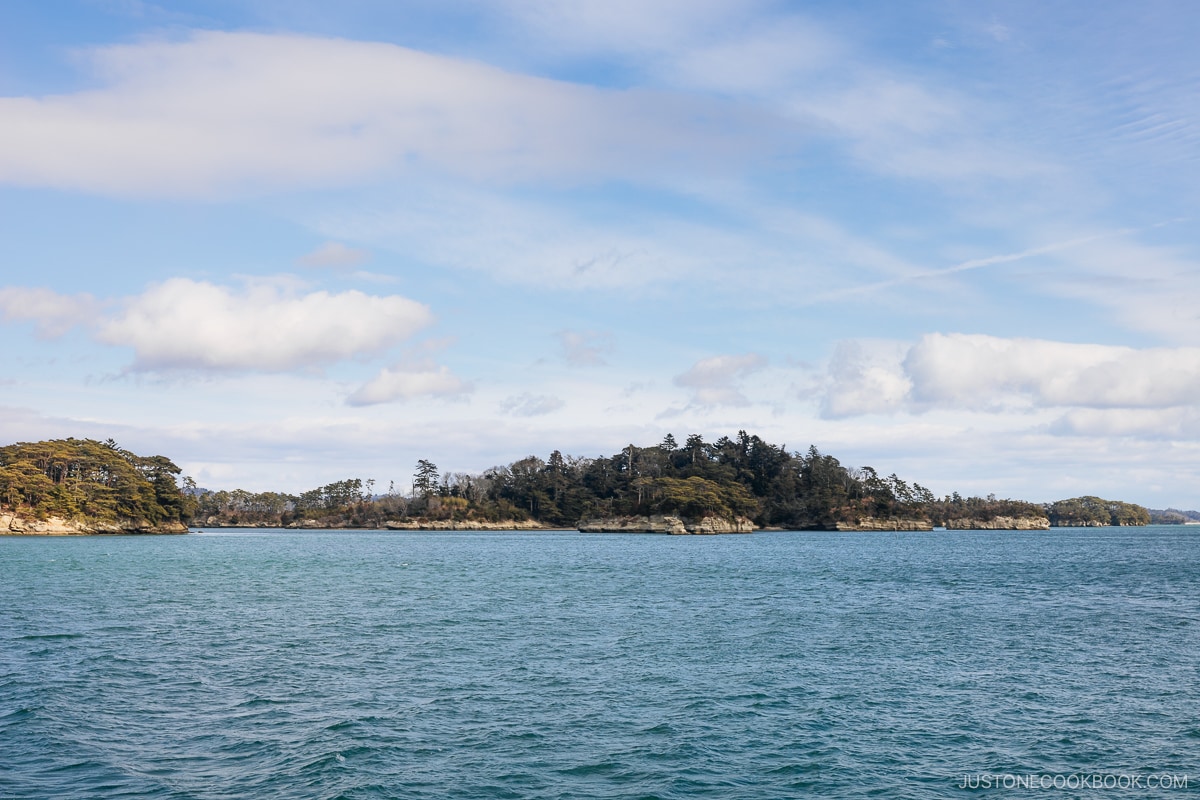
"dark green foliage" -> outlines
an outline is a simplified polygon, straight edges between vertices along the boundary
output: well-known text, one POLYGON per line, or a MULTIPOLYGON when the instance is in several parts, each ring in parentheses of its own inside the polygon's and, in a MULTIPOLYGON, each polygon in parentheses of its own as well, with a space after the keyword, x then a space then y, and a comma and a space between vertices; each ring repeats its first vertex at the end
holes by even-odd
POLYGON ((853 470, 813 446, 795 453, 742 431, 710 443, 693 433, 680 445, 672 434, 650 448, 631 444, 612 456, 593 458, 572 457, 555 450, 545 460, 533 455, 477 474, 441 473, 432 461, 420 459, 413 474, 411 497, 390 488, 385 495, 374 495, 372 481, 352 477, 295 495, 272 492, 221 491, 181 493, 175 482, 180 470, 163 456, 140 457, 109 443, 72 439, 0 448, 0 504, 42 515, 139 518, 154 522, 195 519, 201 524, 273 526, 314 522, 330 527, 382 527, 386 521, 407 519, 503 522, 535 520, 547 525, 572 527, 585 518, 669 514, 690 518, 747 516, 760 526, 799 529, 829 529, 866 520, 927 520, 938 526, 959 519, 985 521, 1003 517, 1049 517, 1054 525, 1146 525, 1150 515, 1139 506, 1092 497, 1077 498, 1045 506, 1013 500, 952 496, 937 501, 928 489, 892 474, 882 478, 872 466, 853 470))
POLYGON ((1112 501, 1093 496, 1086 496, 1054 502, 1046 508, 1052 525, 1057 527, 1145 525, 1150 523, 1150 514, 1146 509, 1140 506, 1119 501, 1112 501))
POLYGON ((70 438, 32 443, 19 443, 0 448, 0 505, 39 518, 54 516, 70 519, 91 519, 104 521, 129 520, 145 521, 155 525, 171 522, 186 522, 196 509, 194 500, 180 491, 176 481, 181 469, 163 456, 139 456, 121 448, 110 439, 106 443, 70 438))
POLYGON ((1047 515, 1043 506, 1023 501, 1007 499, 997 499, 994 494, 985 498, 975 497, 963 498, 956 492, 943 500, 931 501, 929 505, 931 518, 935 525, 944 525, 954 520, 964 520, 987 521, 1002 517, 1018 518, 1043 517, 1047 515))
POLYGON ((440 474, 433 462, 421 458, 414 473, 412 497, 401 497, 393 490, 381 497, 370 496, 359 479, 338 482, 294 496, 274 493, 218 492, 201 495, 198 522, 212 524, 286 524, 310 519, 337 526, 381 526, 386 520, 416 519, 501 522, 533 519, 548 525, 570 527, 589 517, 671 514, 692 518, 745 516, 760 525, 795 528, 825 528, 871 515, 919 517, 929 493, 894 476, 881 480, 870 467, 855 473, 813 447, 801 455, 739 430, 736 438, 722 437, 711 444, 693 433, 681 448, 671 434, 651 448, 631 444, 612 456, 593 458, 571 457, 554 450, 545 460, 534 455, 477 474, 440 474))
POLYGON ((565 457, 557 450, 545 461, 533 455, 505 467, 493 467, 474 480, 471 504, 463 513, 485 519, 535 519, 547 524, 571 526, 586 517, 672 514, 694 518, 747 516, 760 525, 796 528, 822 528, 872 515, 923 516, 923 505, 933 496, 917 484, 910 486, 894 476, 881 480, 867 467, 862 477, 846 469, 837 460, 812 448, 805 454, 793 453, 740 430, 736 438, 723 437, 710 444, 698 435, 690 435, 681 448, 670 434, 654 447, 628 446, 615 455, 593 459, 565 457))

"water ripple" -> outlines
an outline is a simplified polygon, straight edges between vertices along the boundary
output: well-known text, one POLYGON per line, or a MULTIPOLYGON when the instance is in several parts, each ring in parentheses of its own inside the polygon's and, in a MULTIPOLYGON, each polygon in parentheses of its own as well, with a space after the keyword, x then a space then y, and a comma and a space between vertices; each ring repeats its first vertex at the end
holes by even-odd
POLYGON ((0 539, 0 798, 347 798, 602 798, 957 797, 963 774, 1165 773, 1200 777, 1195 709, 1200 706, 1200 536, 1177 529, 998 534, 769 534, 689 540, 637 535, 285 532, 157 538, 0 539))

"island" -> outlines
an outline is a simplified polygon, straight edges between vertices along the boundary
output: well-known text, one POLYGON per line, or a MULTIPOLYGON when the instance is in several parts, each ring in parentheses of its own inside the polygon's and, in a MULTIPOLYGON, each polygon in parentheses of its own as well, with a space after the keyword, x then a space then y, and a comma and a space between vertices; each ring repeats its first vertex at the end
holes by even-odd
POLYGON ((195 509, 195 501, 185 495, 175 480, 182 470, 164 456, 141 457, 121 448, 111 439, 104 443, 91 440, 72 438, 31 443, 19 443, 0 448, 0 533, 35 535, 137 534, 187 534, 187 524, 195 509))
POLYGON ((851 468, 813 446, 796 452, 742 431, 709 443, 694 433, 681 444, 671 435, 651 447, 631 444, 610 456, 578 457, 555 450, 545 459, 533 455, 477 473, 444 473, 431 460, 418 459, 408 487, 379 489, 373 479, 349 478, 299 493, 201 489, 165 456, 138 456, 110 440, 64 439, 0 447, 0 534, 186 533, 188 526, 461 531, 576 529, 588 533, 637 532, 676 535, 744 534, 760 530, 820 530, 845 532, 963 530, 1044 530, 1055 527, 1148 525, 1150 513, 1139 505, 1087 496, 1041 504, 995 497, 934 496, 926 487, 891 474, 882 477, 872 466, 851 468))

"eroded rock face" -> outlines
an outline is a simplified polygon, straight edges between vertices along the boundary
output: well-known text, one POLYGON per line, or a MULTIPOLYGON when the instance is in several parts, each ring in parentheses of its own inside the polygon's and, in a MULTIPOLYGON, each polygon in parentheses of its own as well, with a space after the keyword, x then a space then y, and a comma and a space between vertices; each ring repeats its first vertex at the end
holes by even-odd
POLYGON ((649 516, 629 516, 602 518, 581 521, 577 527, 581 532, 605 532, 658 533, 676 535, 708 535, 732 533, 751 533, 757 528, 748 518, 738 517, 731 519, 720 517, 706 517, 699 519, 686 519, 671 515, 651 515, 649 516))
POLYGON ((883 519, 868 517, 853 523, 846 523, 840 522, 836 523, 835 529, 839 531, 930 531, 934 528, 929 520, 912 518, 889 518, 883 519))
POLYGON ((49 517, 44 520, 28 519, 12 513, 0 513, 0 533, 28 535, 82 535, 105 534, 183 534, 188 532, 188 528, 181 523, 175 522, 153 525, 145 520, 119 519, 115 521, 83 520, 68 520, 58 517, 49 517))
POLYGON ((488 530, 492 531, 515 530, 540 530, 549 528, 540 522, 530 521, 491 522, 475 520, 403 520, 401 521, 387 521, 383 524, 390 530, 449 530, 453 531, 488 530))
POLYGON ((987 520, 966 518, 947 521, 946 528, 950 530, 1046 530, 1050 528, 1050 523, 1048 517, 1008 517, 1002 516, 987 520))

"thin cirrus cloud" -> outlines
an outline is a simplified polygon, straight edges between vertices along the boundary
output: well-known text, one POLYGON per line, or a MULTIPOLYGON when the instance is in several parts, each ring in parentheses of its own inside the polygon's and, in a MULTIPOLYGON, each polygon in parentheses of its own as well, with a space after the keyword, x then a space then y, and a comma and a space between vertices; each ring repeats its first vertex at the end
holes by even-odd
POLYGON ((611 333, 596 331, 579 331, 561 330, 557 335, 563 350, 563 356, 567 363, 574 366, 603 366, 606 362, 604 356, 613 351, 613 342, 611 333))
POLYGON ((675 385, 690 389, 692 393, 692 404, 699 406, 749 406, 751 401, 742 394, 738 385, 741 379, 765 367, 768 359, 754 352, 740 355, 723 355, 706 358, 695 363, 690 369, 674 378, 675 385))
MULTIPOLYGON (((906 349, 884 353, 865 354, 857 347, 839 347, 829 365, 830 384, 823 401, 822 412, 828 418, 900 411, 922 412, 939 408, 991 412, 1017 408, 1144 409, 1194 408, 1200 401, 1200 348, 1136 348, 981 335, 931 333, 906 349)), ((1070 417, 1079 429, 1097 426, 1102 417, 1094 414, 1070 417)))
POLYGON ((91 296, 86 294, 64 295, 45 288, 7 287, 0 289, 0 318, 10 322, 33 321, 39 338, 49 339, 61 336, 77 325, 95 318, 102 306, 91 296))
POLYGON ((873 59, 829 28, 804 15, 786 12, 778 4, 719 0, 653 3, 618 2, 598 4, 545 0, 536 3, 506 2, 500 5, 545 47, 576 57, 580 51, 605 56, 621 53, 624 63, 636 64, 647 83, 692 93, 736 98, 768 112, 776 126, 787 120, 809 134, 829 136, 847 147, 854 158, 874 171, 928 181, 956 183, 968 178, 1009 180, 1048 172, 1053 167, 1036 156, 994 141, 977 122, 982 110, 970 97, 897 75, 893 70, 872 66, 873 59))
POLYGON ((323 244, 314 250, 297 259, 297 263, 301 266, 320 269, 348 269, 366 262, 370 259, 371 254, 368 250, 351 247, 340 242, 330 241, 323 244))
POLYGON ((522 394, 508 397, 501 403, 500 407, 503 412, 512 416, 525 417, 543 416, 554 412, 564 407, 565 403, 562 399, 551 395, 535 395, 531 393, 522 394))
POLYGON ((241 290, 175 277, 126 300, 120 310, 99 324, 95 337, 102 343, 133 348, 135 356, 132 371, 192 370, 276 372, 329 364, 382 351, 402 341, 433 322, 433 315, 426 306, 401 296, 372 296, 355 290, 335 294, 321 291, 301 295, 271 284, 250 285, 241 290))
POLYGON ((647 90, 607 90, 513 73, 478 62, 431 54, 389 44, 309 36, 198 31, 184 41, 156 41, 96 49, 89 56, 102 86, 89 91, 43 97, 0 97, 0 182, 116 194, 205 195, 236 190, 338 184, 413 164, 474 178, 526 181, 540 177, 622 176, 644 180, 647 165, 675 163, 693 170, 705 164, 721 170, 732 159, 754 157, 763 139, 749 116, 716 114, 712 101, 647 90))

